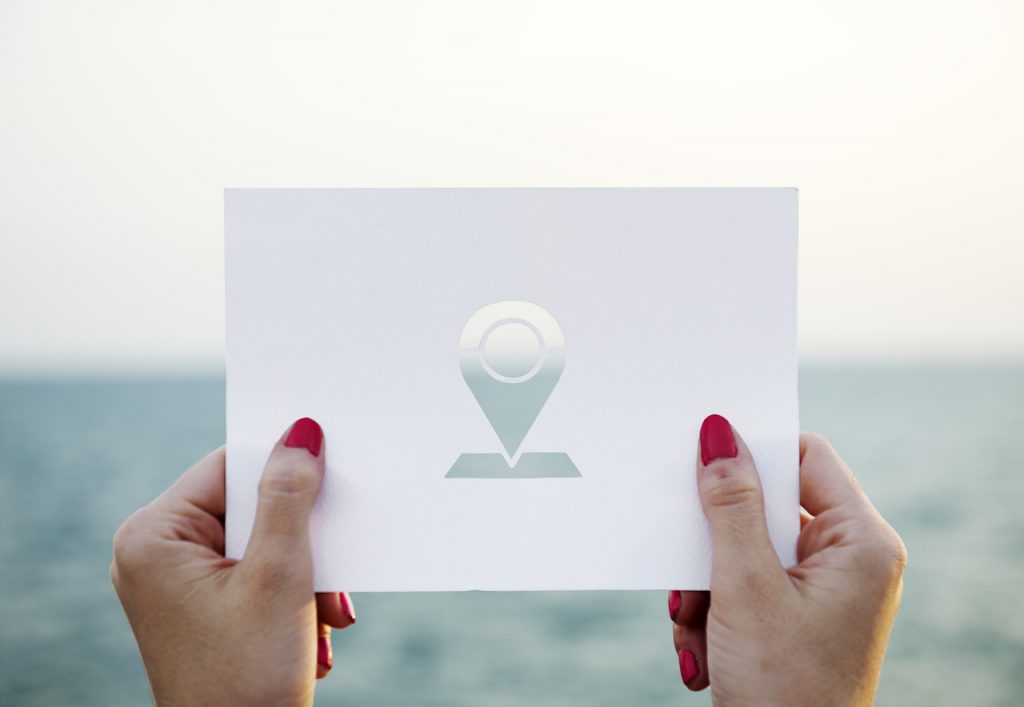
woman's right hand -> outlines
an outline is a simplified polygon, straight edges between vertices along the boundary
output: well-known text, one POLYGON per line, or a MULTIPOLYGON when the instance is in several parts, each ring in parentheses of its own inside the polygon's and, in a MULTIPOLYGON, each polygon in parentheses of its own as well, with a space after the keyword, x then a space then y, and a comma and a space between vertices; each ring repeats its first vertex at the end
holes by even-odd
POLYGON ((787 569, 781 565, 769 539, 762 491, 754 461, 740 436, 722 416, 712 415, 702 424, 697 474, 699 493, 712 536, 713 560, 710 592, 670 592, 669 607, 682 678, 691 691, 710 687, 716 705, 870 705, 873 701, 886 645, 900 600, 906 550, 899 536, 871 504, 847 467, 825 439, 806 433, 800 436, 800 496, 802 527, 797 546, 798 565, 787 569))

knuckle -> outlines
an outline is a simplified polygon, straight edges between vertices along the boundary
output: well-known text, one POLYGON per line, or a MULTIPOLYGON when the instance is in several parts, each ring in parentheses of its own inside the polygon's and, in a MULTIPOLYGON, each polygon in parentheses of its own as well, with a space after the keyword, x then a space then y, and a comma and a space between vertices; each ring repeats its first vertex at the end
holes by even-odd
POLYGON ((315 494, 319 487, 320 479, 320 472, 312 461, 282 460, 269 464, 260 482, 259 491, 262 494, 290 496, 309 496, 315 494))
POLYGON ((896 533, 896 553, 895 551, 896 558, 896 562, 901 571, 906 568, 909 560, 908 550, 905 543, 900 536, 896 533))
POLYGON ((908 559, 908 554, 906 546, 902 539, 896 531, 890 528, 887 533, 888 537, 884 544, 884 550, 888 563, 897 571, 901 574, 906 566, 908 559))
POLYGON ((146 509, 140 509, 125 520, 116 532, 113 541, 113 558, 111 566, 111 578, 116 583, 122 575, 131 573, 145 566, 151 554, 148 549, 145 529, 146 509))
POLYGON ((872 570, 885 577, 898 578, 902 576, 908 560, 908 554, 906 546, 899 534, 893 529, 886 525, 871 545, 866 557, 867 563, 872 570))
POLYGON ((808 454, 812 456, 830 455, 834 454, 834 448, 828 439, 819 433, 813 432, 800 432, 800 439, 802 450, 801 459, 808 454))
POLYGON ((819 433, 811 431, 807 432, 802 432, 801 435, 804 441, 805 446, 815 448, 830 448, 831 444, 826 437, 819 433))
POLYGON ((742 508, 746 507, 757 508, 761 503, 761 490, 754 480, 741 476, 727 474, 718 476, 712 482, 706 485, 705 494, 705 501, 708 506, 719 508, 742 508))

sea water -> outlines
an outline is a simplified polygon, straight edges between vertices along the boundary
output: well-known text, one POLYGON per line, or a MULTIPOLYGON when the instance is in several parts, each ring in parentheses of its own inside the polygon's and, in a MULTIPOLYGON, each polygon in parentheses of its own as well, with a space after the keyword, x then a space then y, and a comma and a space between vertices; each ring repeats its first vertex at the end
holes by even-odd
MULTIPOLYGON (((1024 694, 1024 368, 958 369, 869 368, 804 370, 800 383, 802 426, 827 435, 851 465, 878 508, 901 533, 910 551, 904 597, 881 679, 879 705, 1022 705, 1024 694)), ((111 538, 122 519, 167 487, 183 469, 223 441, 223 380, 212 379, 0 381, 0 706, 69 705, 114 707, 149 703, 148 688, 129 628, 108 580, 111 538)), ((708 695, 689 695, 680 681, 663 592, 355 594, 359 624, 334 636, 335 668, 318 689, 318 705, 403 706, 708 705, 708 695)))

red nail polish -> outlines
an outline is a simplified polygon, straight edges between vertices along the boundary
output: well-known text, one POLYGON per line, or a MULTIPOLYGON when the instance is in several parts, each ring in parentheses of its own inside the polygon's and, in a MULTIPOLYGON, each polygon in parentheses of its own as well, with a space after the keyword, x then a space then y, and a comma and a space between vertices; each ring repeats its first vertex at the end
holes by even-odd
POLYGON ((738 451, 731 425, 727 419, 717 414, 712 414, 703 421, 700 432, 700 450, 701 460, 704 465, 721 458, 733 458, 737 456, 738 451))
POLYGON ((670 619, 674 619, 681 607, 682 603, 681 592, 677 590, 674 590, 669 593, 668 608, 670 619))
POLYGON ((690 650, 684 648, 678 652, 681 677, 684 683, 689 683, 698 676, 699 670, 695 656, 690 650))
POLYGON ((319 424, 311 418, 301 418, 294 423, 285 440, 284 445, 291 448, 305 447, 313 456, 319 456, 323 439, 323 431, 319 424))
POLYGON ((333 666, 333 658, 331 642, 329 637, 325 636, 318 637, 317 648, 317 662, 329 669, 333 666))
POLYGON ((339 593, 339 597, 342 613, 350 619, 354 624, 356 620, 355 613, 350 600, 346 593, 339 593))

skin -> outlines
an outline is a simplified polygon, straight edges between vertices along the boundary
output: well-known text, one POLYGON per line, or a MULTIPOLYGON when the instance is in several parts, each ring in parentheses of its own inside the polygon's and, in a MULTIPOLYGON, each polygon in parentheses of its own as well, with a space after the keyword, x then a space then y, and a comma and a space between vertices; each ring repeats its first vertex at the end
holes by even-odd
POLYGON ((111 578, 137 640, 157 706, 198 705, 312 705, 315 681, 330 670, 317 661, 318 636, 329 636, 331 627, 342 629, 354 623, 354 615, 345 614, 340 594, 314 594, 308 519, 323 478, 325 449, 316 458, 304 448, 285 447, 283 435, 272 451, 260 481, 258 506, 252 535, 242 561, 224 558, 224 449, 217 449, 186 472, 169 490, 127 519, 115 535, 111 578))
POLYGON ((686 684, 693 691, 711 688, 715 705, 811 705, 856 706, 873 704, 884 653, 902 591, 902 577, 907 558, 905 544, 871 504, 845 464, 824 437, 803 433, 800 438, 800 467, 801 531, 797 546, 798 565, 783 569, 769 541, 761 486, 751 454, 734 428, 738 456, 697 463, 698 489, 712 535, 713 561, 710 592, 682 592, 682 603, 673 620, 675 649, 693 652, 699 673, 686 684))
MULTIPOLYGON (((691 651, 697 668, 687 685, 692 691, 711 687, 716 705, 869 705, 873 701, 886 643, 899 602, 907 553, 899 537, 872 506, 846 466, 824 438, 803 433, 800 439, 800 491, 802 518, 797 567, 783 569, 768 538, 762 489, 749 450, 734 429, 737 457, 697 463, 697 484, 714 545, 711 592, 684 592, 672 622, 676 651, 691 651)), ((127 519, 115 536, 111 578, 135 634, 157 705, 311 705, 316 679, 326 675, 330 667, 317 663, 317 638, 355 622, 343 609, 348 597, 313 593, 309 516, 323 477, 325 448, 315 457, 303 448, 284 447, 285 434, 273 449, 260 481, 258 509, 250 542, 241 562, 224 558, 224 450, 216 450, 185 473, 169 490, 127 519)))

